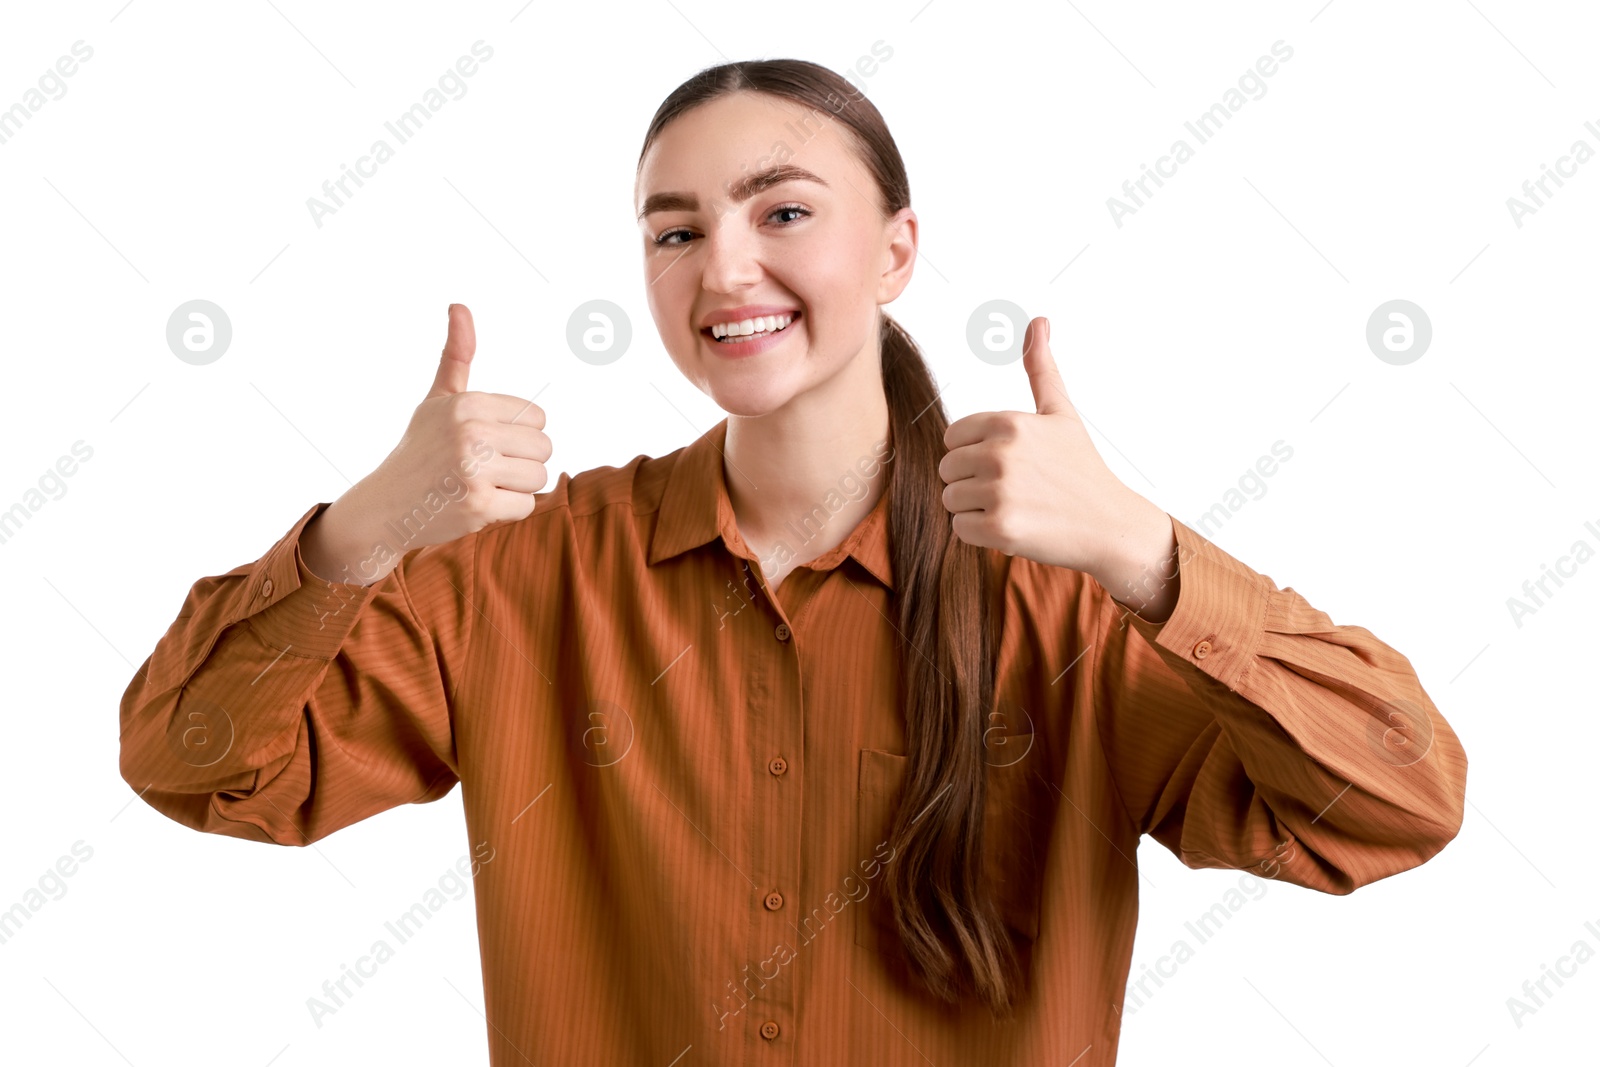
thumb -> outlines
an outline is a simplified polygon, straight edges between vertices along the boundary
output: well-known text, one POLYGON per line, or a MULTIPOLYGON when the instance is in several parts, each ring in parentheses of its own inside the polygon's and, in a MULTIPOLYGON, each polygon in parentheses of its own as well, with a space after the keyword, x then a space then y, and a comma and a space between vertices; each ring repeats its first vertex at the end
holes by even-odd
POLYGON ((475 351, 475 329, 469 308, 461 304, 449 304, 447 336, 429 398, 467 391, 470 363, 475 351))
POLYGON ((1049 346, 1049 320, 1042 316, 1030 320, 1024 339, 1024 367, 1028 374, 1037 412, 1041 414, 1051 414, 1070 409, 1070 400, 1049 346))

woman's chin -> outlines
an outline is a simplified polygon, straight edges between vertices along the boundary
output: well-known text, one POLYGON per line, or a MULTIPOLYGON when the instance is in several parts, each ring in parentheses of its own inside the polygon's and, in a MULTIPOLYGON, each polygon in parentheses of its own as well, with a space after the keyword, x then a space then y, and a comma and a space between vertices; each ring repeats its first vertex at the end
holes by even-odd
POLYGON ((772 413, 787 404, 793 397, 795 391, 773 381, 752 381, 743 383, 713 380, 705 391, 721 409, 730 415, 745 417, 758 417, 772 413))
POLYGON ((735 392, 713 391, 712 398, 724 412, 730 415, 749 418, 768 415, 777 410, 788 400, 788 396, 751 395, 743 392, 735 392))

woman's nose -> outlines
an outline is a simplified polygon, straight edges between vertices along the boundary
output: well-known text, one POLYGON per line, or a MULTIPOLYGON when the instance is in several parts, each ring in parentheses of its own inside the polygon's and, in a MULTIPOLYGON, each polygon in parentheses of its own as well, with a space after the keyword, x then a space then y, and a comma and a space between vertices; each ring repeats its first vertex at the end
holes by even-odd
POLYGON ((719 227, 704 238, 705 243, 702 267, 704 287, 719 291, 729 291, 759 280, 761 269, 753 240, 749 235, 736 232, 732 227, 719 227))

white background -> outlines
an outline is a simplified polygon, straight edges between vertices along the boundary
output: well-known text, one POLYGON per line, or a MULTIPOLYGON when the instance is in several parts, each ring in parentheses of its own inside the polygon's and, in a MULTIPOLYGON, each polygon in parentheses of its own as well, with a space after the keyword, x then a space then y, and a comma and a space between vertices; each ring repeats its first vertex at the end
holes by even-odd
MULTIPOLYGON (((1600 924, 1589 820, 1599 727, 1589 679, 1600 562, 1588 562, 1518 627, 1506 602, 1600 522, 1593 456, 1598 159, 1516 226, 1505 202, 1600 122, 1596 13, 1590 5, 1475 2, 1286 4, 734 3, 347 5, 110 1, 7 7, 0 35, 0 109, 14 104, 80 39, 95 52, 0 150, 0 286, 7 357, 0 510, 15 504, 80 439, 94 454, 0 551, 8 697, 0 910, 17 902, 80 839, 93 855, 0 951, 0 1059, 143 1065, 487 1062, 472 896, 453 901, 319 1029, 305 1004, 467 852, 459 797, 388 811, 302 850, 192 833, 139 802, 118 774, 117 702, 195 581, 257 558, 313 503, 333 499, 385 457, 432 381, 451 300, 472 307, 479 341, 471 388, 539 398, 556 449, 549 470, 575 472, 680 448, 723 415, 666 358, 647 308, 631 183, 645 126, 664 95, 699 68, 726 60, 794 56, 848 70, 879 41, 893 51, 863 82, 906 156, 923 255, 894 313, 926 350, 954 418, 982 409, 1033 409, 1023 365, 990 366, 964 347, 967 315, 998 297, 1053 319, 1053 351, 1102 455, 1127 484, 1191 526, 1281 439, 1294 454, 1212 539, 1344 624, 1361 624, 1407 655, 1469 753, 1468 811, 1459 838, 1426 865, 1339 898, 1273 882, 1124 1022, 1121 1063, 1134 1067, 1218 1056, 1294 1065, 1571 1063, 1593 1059, 1600 960, 1591 961, 1518 1027, 1505 1002, 1600 924), (481 38, 495 53, 438 114, 319 229, 305 204, 481 38), (224 307, 235 335, 223 359, 198 368, 175 359, 164 338, 169 314, 196 297, 224 307), (590 366, 565 346, 567 315, 599 297, 628 311, 635 344, 617 363, 590 366), (1366 347, 1368 315, 1396 297, 1422 306, 1435 334, 1422 359, 1394 367, 1366 347), (1282 39, 1294 53, 1213 139, 1200 145, 1184 129, 1282 39), (1138 212, 1115 225, 1106 202, 1182 136, 1197 152, 1138 212)), ((1237 871, 1191 871, 1147 839, 1135 976, 1240 880, 1237 871)))

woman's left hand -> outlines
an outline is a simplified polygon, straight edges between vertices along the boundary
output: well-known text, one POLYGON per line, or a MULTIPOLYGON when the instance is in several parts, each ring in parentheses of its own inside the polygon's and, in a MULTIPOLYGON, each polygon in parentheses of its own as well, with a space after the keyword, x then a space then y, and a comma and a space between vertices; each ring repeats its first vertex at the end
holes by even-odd
POLYGON ((1036 403, 1036 413, 1010 411, 976 413, 954 421, 944 434, 948 451, 939 464, 944 504, 952 514, 952 533, 971 544, 1090 574, 1113 592, 1144 567, 1156 567, 1176 549, 1169 515, 1120 481, 1101 459, 1072 404, 1049 347, 1048 320, 1042 316, 1031 319, 1025 332, 1023 361, 1036 403))

